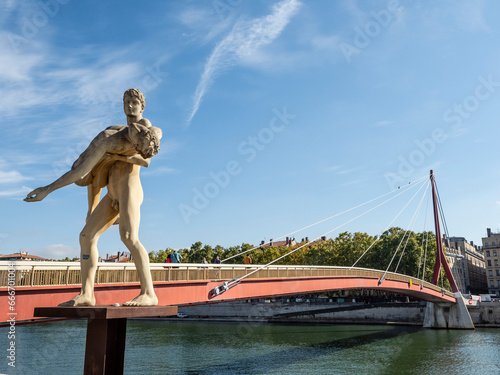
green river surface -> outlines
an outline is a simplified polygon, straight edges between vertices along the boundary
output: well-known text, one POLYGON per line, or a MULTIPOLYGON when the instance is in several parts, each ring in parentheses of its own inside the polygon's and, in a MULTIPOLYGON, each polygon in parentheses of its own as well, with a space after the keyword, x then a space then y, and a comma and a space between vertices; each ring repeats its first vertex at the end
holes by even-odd
MULTIPOLYGON (((239 323, 215 323, 184 321, 130 320, 127 326, 127 338, 125 360, 125 374, 355 374, 436 374, 440 375, 457 374, 500 374, 500 328, 480 328, 472 331, 452 330, 435 330, 403 326, 349 325, 282 325, 239 323)), ((73 320, 15 326, 15 368, 9 366, 9 350, 8 327, 0 328, 4 354, 0 360, 0 374, 83 374, 86 320, 73 320)))

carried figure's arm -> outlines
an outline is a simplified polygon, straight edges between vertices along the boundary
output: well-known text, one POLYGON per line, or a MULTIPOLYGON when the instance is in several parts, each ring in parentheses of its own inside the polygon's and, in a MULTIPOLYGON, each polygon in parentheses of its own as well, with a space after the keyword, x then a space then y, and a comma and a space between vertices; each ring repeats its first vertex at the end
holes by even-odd
POLYGON ((103 157, 107 157, 111 160, 113 160, 125 162, 138 165, 144 167, 149 167, 151 160, 151 158, 145 158, 138 154, 137 154, 130 156, 118 154, 112 154, 108 153, 103 157))

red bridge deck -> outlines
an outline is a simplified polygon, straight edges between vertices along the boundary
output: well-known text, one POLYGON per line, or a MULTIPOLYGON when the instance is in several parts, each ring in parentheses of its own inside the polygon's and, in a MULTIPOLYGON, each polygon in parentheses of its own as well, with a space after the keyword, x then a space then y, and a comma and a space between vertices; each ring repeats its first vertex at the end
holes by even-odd
MULTIPOLYGON (((331 290, 366 289, 390 291, 411 296, 418 299, 434 302, 455 303, 456 299, 451 292, 442 291, 439 287, 408 276, 388 273, 380 286, 379 281, 384 271, 354 268, 328 267, 278 266, 255 273, 251 278, 245 279, 237 286, 214 298, 210 298, 209 292, 224 281, 236 276, 251 272, 257 266, 225 265, 221 267, 181 264, 175 268, 167 268, 163 265, 152 265, 153 280, 158 280, 160 272, 164 281, 155 281, 154 285, 159 301, 159 305, 175 305, 198 304, 279 296, 326 292, 331 290), (201 278, 193 280, 197 274, 201 278), (174 280, 180 278, 185 280, 174 280)), ((5 322, 14 316, 17 321, 36 319, 33 315, 34 307, 55 306, 74 297, 80 291, 80 285, 28 285, 15 287, 9 296, 8 286, 0 287, 0 321, 5 322)), ((137 296, 140 290, 139 282, 128 282, 95 284, 96 305, 104 305, 121 304, 137 296)), ((26 272, 21 280, 33 282, 36 270, 32 269, 30 278, 26 272)), ((120 265, 124 277, 127 272, 135 272, 134 267, 120 265), (125 269, 130 267, 131 271, 125 269)), ((69 273, 70 269, 65 267, 62 272, 69 273)), ((101 276, 106 272, 103 268, 101 276)), ((118 269, 114 265, 111 269, 118 269)), ((104 268, 110 268, 107 264, 104 268)), ((51 269, 46 271, 55 272, 51 269)))

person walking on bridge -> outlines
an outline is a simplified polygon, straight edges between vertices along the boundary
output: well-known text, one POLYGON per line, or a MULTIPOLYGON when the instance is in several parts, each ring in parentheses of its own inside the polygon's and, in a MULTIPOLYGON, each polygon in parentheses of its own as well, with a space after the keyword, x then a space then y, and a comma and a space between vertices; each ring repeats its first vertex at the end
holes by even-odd
POLYGON ((248 253, 244 260, 244 264, 248 265, 252 263, 251 257, 249 255, 248 253))
POLYGON ((171 259, 172 263, 180 263, 180 261, 182 258, 183 257, 179 254, 177 250, 176 251, 175 249, 173 254, 171 254, 171 259))

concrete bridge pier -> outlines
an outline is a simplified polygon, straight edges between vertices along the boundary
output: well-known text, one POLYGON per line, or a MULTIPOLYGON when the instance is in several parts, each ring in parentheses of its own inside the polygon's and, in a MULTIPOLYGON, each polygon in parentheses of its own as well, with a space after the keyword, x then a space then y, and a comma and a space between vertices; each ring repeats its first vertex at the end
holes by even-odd
POLYGON ((451 329, 474 329, 474 325, 471 318, 460 291, 454 294, 457 302, 453 304, 428 302, 426 309, 423 326, 426 328, 451 329))

